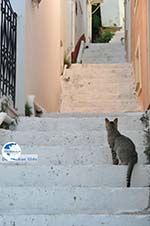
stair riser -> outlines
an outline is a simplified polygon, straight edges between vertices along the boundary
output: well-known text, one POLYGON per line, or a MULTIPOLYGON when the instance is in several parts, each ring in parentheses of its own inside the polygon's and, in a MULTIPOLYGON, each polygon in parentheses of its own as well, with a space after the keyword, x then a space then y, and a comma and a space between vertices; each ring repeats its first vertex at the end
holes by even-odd
POLYGON ((43 187, 41 188, 19 187, 8 187, 2 188, 1 186, 0 191, 0 201, 1 205, 0 214, 17 214, 49 214, 72 213, 79 214, 112 213, 114 214, 126 212, 131 213, 137 211, 142 211, 146 208, 148 204, 149 194, 149 189, 143 188, 132 188, 128 189, 112 188, 67 188, 56 188, 58 187, 52 188, 43 187))
MULTIPOLYGON (((7 142, 14 141, 18 143, 18 144, 39 145, 91 145, 93 144, 96 145, 104 146, 108 145, 107 140, 107 135, 105 131, 91 131, 87 132, 83 131, 58 131, 38 132, 17 132, 13 132, 13 133, 5 131, 0 131, 0 133, 1 141, 0 139, 1 144, 5 144, 7 142)), ((137 146, 142 146, 145 142, 144 132, 132 131, 124 132, 122 131, 123 134, 126 135, 131 138, 136 145, 137 146)))
MULTIPOLYGON (((118 116, 110 117, 106 115, 107 116, 102 117, 92 118, 86 118, 82 119, 78 118, 61 118, 57 119, 53 118, 52 119, 48 118, 34 119, 30 118, 26 119, 27 118, 21 118, 18 127, 17 125, 17 130, 20 131, 29 131, 33 130, 40 131, 49 131, 47 130, 56 131, 70 131, 74 130, 85 131, 95 131, 105 130, 105 117, 107 117, 112 120, 116 118, 118 116)), ((125 130, 131 130, 135 131, 139 130, 139 131, 143 130, 143 125, 140 120, 140 116, 139 118, 134 116, 135 117, 118 117, 119 123, 119 127, 120 131, 125 130)))
POLYGON ((127 226, 149 226, 149 216, 142 216, 144 215, 139 216, 135 215, 127 216, 123 215, 119 216, 105 215, 51 215, 53 216, 47 215, 41 215, 37 216, 33 215, 25 216, 11 216, 7 215, 9 216, 1 216, 0 219, 0 225, 11 226, 62 226, 92 226, 90 225, 99 226, 103 225, 112 226, 122 226, 120 225, 127 226))
MULTIPOLYGON (((18 166, 0 165, 0 170, 1 186, 7 187, 10 186, 38 186, 36 187, 45 186, 50 187, 49 189, 54 186, 70 186, 93 187, 126 187, 126 182, 127 166, 113 166, 109 165, 101 166, 59 166, 42 166, 38 167, 38 164, 33 165, 22 165, 18 166), (2 176, 5 175, 5 177, 2 176)), ((150 166, 144 167, 136 165, 133 172, 131 182, 131 187, 145 187, 150 185, 150 166)))
MULTIPOLYGON (((108 145, 103 147, 99 145, 94 145, 89 145, 68 146, 39 146, 33 145, 35 146, 23 145, 19 145, 21 146, 22 154, 37 154, 38 156, 38 164, 41 165, 87 165, 92 164, 96 165, 103 164, 111 164, 112 166, 112 161, 111 152, 108 146, 108 145)), ((143 153, 144 149, 143 146, 137 146, 138 158, 139 156, 138 163, 140 164, 147 163, 147 159, 145 154, 143 153)), ((2 147, 0 144, 0 151, 2 147)))

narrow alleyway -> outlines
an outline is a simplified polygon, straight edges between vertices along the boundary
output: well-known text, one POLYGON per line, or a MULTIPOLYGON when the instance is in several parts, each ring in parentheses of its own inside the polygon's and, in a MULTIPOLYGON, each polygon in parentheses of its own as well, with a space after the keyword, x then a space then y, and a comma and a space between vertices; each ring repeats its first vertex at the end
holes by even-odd
POLYGON ((62 82, 62 97, 61 112, 127 112, 138 111, 140 110, 134 92, 134 84, 132 78, 132 72, 131 65, 126 62, 124 46, 121 39, 123 36, 123 32, 117 32, 111 42, 106 44, 89 44, 87 48, 84 49, 82 60, 82 64, 73 64, 70 69, 67 69, 65 77, 70 78, 68 82, 63 77, 62 82))
MULTIPOLYGON (((96 9, 98 10, 96 14, 99 18, 95 34, 99 36, 101 17, 110 20, 109 29, 113 26, 113 30, 124 26, 125 19, 129 23, 129 15, 134 14, 135 18, 141 11, 145 14, 147 1, 135 12, 135 1, 133 1, 134 11, 129 5, 131 1, 122 1, 122 8, 119 0, 116 0, 116 4, 109 4, 115 1, 97 0, 63 0, 27 1, 9 0, 2 0, 6 6, 5 19, 12 23, 11 18, 7 18, 9 14, 8 8, 13 2, 18 14, 17 43, 18 48, 17 53, 16 83, 18 87, 16 103, 22 102, 23 116, 18 108, 19 117, 14 130, 0 128, 0 147, 2 151, 0 158, 0 226, 150 226, 150 165, 144 151, 149 151, 150 146, 141 119, 143 115, 136 100, 134 80, 132 74, 132 67, 126 60, 123 35, 122 31, 117 32, 109 44, 86 44, 84 50, 80 64, 72 64, 71 68, 67 69, 61 79, 62 88, 61 105, 60 105, 60 75, 68 55, 69 50, 73 51, 74 58, 79 41, 85 36, 88 41, 94 27, 91 23, 96 9), (105 122, 106 117, 113 120, 118 117, 118 126, 121 133, 130 138, 135 144, 138 155, 138 163, 134 166, 131 178, 131 188, 127 187, 127 172, 130 165, 113 165, 112 154, 108 143, 105 122), (123 14, 125 2, 127 6, 127 19, 123 14), (106 17, 102 8, 106 2, 106 17), (25 92, 28 96, 26 104, 24 99, 25 92), (42 116, 36 118, 35 111, 42 116), (25 113, 31 117, 24 116, 25 113), (40 114, 42 109, 44 113, 40 114)), ((143 36, 147 39, 144 23, 143 13, 141 22, 135 23, 135 28, 139 23, 142 34, 134 30, 137 38, 141 37, 141 41, 145 44, 143 36)), ((8 121, 15 122, 6 118, 7 113, 16 114, 7 101, 1 103, 1 110, 5 110, 2 114, 8 121)), ((6 84, 6 67, 11 68, 8 64, 10 60, 9 54, 4 51, 4 64, 1 76, 6 84)), ((4 33, 4 37, 10 46, 12 38, 4 33)), ((5 21, 3 29, 10 33, 9 25, 5 21)), ((108 28, 102 19, 102 27, 108 28)), ((142 1, 136 1, 137 8, 142 1)), ((140 63, 145 62, 146 58, 141 61, 139 56, 140 63)), ((124 155, 130 155, 128 151, 124 155)), ((128 32, 129 36, 133 33, 128 32)))

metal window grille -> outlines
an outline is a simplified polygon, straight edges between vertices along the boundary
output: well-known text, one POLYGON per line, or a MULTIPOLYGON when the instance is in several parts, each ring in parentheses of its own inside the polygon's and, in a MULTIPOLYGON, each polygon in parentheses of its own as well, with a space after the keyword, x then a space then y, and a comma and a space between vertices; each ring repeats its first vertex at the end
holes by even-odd
POLYGON ((0 0, 1 5, 0 6, 0 57, 0 96, 4 96, 3 95, 11 97, 14 105, 15 106, 16 85, 16 51, 17 31, 17 15, 13 10, 9 0, 0 0))

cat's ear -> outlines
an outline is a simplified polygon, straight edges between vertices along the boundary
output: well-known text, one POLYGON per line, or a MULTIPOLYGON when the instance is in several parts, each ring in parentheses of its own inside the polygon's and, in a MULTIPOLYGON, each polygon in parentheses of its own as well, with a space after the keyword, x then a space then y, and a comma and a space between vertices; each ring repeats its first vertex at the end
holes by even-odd
POLYGON ((118 118, 115 118, 114 121, 114 123, 117 129, 118 123, 118 118))
POLYGON ((109 121, 106 117, 105 119, 105 123, 108 124, 109 122, 109 121))

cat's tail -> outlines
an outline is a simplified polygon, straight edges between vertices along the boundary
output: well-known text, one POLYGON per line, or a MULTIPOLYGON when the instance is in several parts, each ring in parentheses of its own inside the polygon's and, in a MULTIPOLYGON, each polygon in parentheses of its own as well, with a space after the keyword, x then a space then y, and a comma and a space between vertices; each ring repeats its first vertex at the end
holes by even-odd
POLYGON ((131 159, 133 160, 129 162, 127 172, 127 187, 130 187, 131 181, 131 177, 133 169, 135 164, 137 163, 138 159, 137 155, 133 158, 135 159, 131 159))

